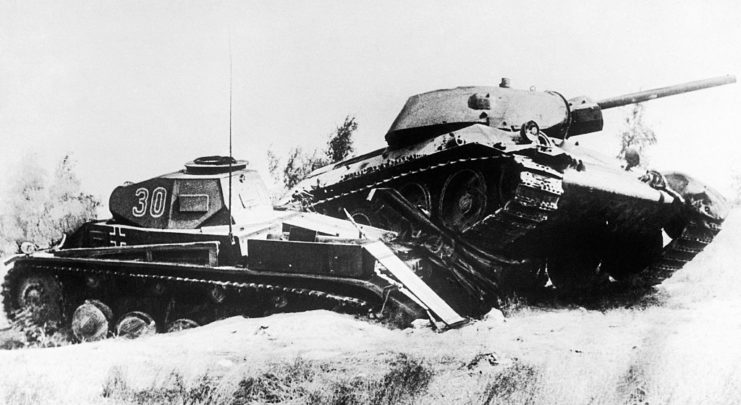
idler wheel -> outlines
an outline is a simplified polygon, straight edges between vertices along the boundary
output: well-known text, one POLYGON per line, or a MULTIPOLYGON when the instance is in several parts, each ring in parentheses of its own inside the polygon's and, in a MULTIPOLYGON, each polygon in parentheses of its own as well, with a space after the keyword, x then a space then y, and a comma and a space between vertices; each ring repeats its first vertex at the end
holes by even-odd
POLYGON ((185 318, 181 318, 169 323, 166 329, 167 333, 176 332, 188 329, 196 328, 196 327, 200 326, 198 323, 190 319, 185 318))
POLYGON ((128 313, 121 317, 116 327, 116 335, 130 339, 134 339, 143 336, 156 334, 156 323, 151 316, 143 312, 138 311, 134 311, 128 313))
POLYGON ((109 307, 103 303, 97 300, 87 300, 73 312, 71 327, 74 336, 79 342, 94 341, 104 339, 108 333, 110 323, 113 317, 113 313, 109 307))
POLYGON ((447 178, 443 186, 439 202, 439 212, 442 220, 446 226, 456 231, 463 231, 480 219, 485 211, 487 202, 487 193, 485 180, 482 174, 476 171, 468 169, 464 169, 454 173, 447 178))
POLYGON ((62 320, 63 314, 61 303, 62 297, 61 287, 57 280, 51 275, 29 275, 21 280, 18 286, 16 298, 17 307, 26 314, 26 318, 31 324, 52 326, 56 326, 60 324, 62 320))

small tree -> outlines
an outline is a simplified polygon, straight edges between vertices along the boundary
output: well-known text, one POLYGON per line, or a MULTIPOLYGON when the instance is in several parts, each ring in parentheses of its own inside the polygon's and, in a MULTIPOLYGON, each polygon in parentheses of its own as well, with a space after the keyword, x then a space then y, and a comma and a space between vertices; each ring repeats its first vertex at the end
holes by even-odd
POLYGON ((54 171, 50 184, 47 183, 47 174, 39 164, 35 155, 26 155, 16 173, 10 192, 6 196, 5 206, 0 217, 0 254, 12 254, 20 242, 29 241, 41 246, 48 246, 62 237, 64 233, 72 232, 83 223, 95 218, 96 210, 100 203, 94 196, 82 192, 80 181, 74 173, 74 163, 68 154, 61 160, 54 171))
POLYGON ((286 189, 291 189, 302 180, 308 176, 311 172, 332 162, 326 158, 326 154, 315 149, 311 154, 304 152, 301 147, 291 149, 285 166, 283 169, 283 183, 286 189))
POLYGON ((268 150, 268 168, 273 178, 277 181, 281 181, 286 189, 291 189, 313 171, 326 165, 338 162, 348 157, 353 151, 353 142, 352 135, 357 130, 358 125, 354 116, 348 115, 343 122, 330 136, 324 149, 315 149, 311 152, 306 152, 300 147, 291 148, 286 162, 283 166, 280 160, 272 150, 268 150))
POLYGON ((343 124, 337 127, 335 133, 330 138, 327 145, 326 154, 331 164, 345 159, 354 151, 352 143, 352 135, 357 130, 358 126, 354 116, 349 115, 345 117, 343 124))
POLYGON ((621 160, 626 158, 626 154, 630 154, 634 151, 643 160, 645 152, 648 146, 653 145, 657 143, 657 139, 654 132, 644 121, 644 107, 643 103, 633 104, 633 107, 625 119, 625 128, 620 135, 621 139, 621 148, 617 156, 621 160))

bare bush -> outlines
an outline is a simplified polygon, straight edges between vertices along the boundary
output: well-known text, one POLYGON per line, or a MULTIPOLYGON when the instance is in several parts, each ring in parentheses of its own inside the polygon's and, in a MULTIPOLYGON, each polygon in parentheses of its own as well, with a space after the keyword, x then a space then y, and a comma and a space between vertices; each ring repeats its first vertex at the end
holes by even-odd
POLYGON ((284 165, 273 150, 268 150, 268 168, 274 180, 281 182, 286 189, 291 189, 313 171, 324 166, 346 159, 354 151, 352 135, 357 130, 358 125, 354 116, 348 115, 329 137, 327 143, 323 149, 318 148, 311 151, 306 151, 300 147, 296 147, 290 150, 284 165))
POLYGON ((482 402, 487 405, 494 404, 509 404, 514 403, 531 404, 536 403, 535 398, 540 392, 540 386, 539 381, 540 377, 539 370, 534 366, 518 361, 514 361, 513 363, 496 373, 489 383, 486 388, 486 397, 482 402))
POLYGON ((655 133, 646 123, 644 117, 645 107, 641 102, 633 105, 629 113, 625 119, 624 128, 620 135, 621 141, 621 147, 617 157, 622 160, 632 153, 637 153, 641 161, 645 160, 645 152, 648 147, 657 143, 657 139, 655 133))
POLYGON ((43 247, 50 246, 67 232, 71 232, 85 222, 95 218, 97 208, 101 203, 93 195, 82 192, 80 181, 74 172, 75 164, 69 155, 64 156, 57 165, 50 179, 39 163, 36 155, 28 154, 21 162, 20 166, 13 171, 17 174, 12 180, 10 190, 5 194, 6 198, 0 216, 0 256, 15 253, 20 243, 27 241, 43 247))
POLYGON ((266 369, 240 376, 237 381, 231 381, 227 378, 205 374, 188 383, 179 372, 173 371, 154 381, 147 387, 134 388, 121 368, 112 368, 102 388, 101 396, 119 403, 154 404, 256 404, 289 403, 342 405, 359 404, 412 404, 425 393, 434 373, 426 362, 401 353, 389 363, 389 368, 385 373, 366 375, 348 375, 347 369, 334 367, 333 363, 310 361, 299 358, 292 361, 269 364, 266 369))

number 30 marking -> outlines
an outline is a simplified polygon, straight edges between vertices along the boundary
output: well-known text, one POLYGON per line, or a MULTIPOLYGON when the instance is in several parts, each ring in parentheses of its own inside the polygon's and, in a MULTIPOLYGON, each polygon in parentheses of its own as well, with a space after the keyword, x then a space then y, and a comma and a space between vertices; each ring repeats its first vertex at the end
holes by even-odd
POLYGON ((157 187, 153 192, 151 201, 150 210, 150 214, 153 218, 157 218, 163 215, 165 207, 166 190, 162 187, 157 187))
POLYGON ((132 215, 135 217, 142 217, 146 213, 147 209, 147 203, 149 195, 149 191, 145 188, 140 188, 136 190, 135 194, 138 199, 138 206, 132 207, 132 215))
POLYGON ((137 198, 137 205, 132 208, 132 215, 138 218, 144 216, 147 212, 147 208, 149 204, 149 213, 152 218, 160 218, 164 213, 167 190, 163 187, 156 187, 152 193, 151 202, 149 198, 149 190, 145 188, 140 188, 136 190, 135 195, 137 198))

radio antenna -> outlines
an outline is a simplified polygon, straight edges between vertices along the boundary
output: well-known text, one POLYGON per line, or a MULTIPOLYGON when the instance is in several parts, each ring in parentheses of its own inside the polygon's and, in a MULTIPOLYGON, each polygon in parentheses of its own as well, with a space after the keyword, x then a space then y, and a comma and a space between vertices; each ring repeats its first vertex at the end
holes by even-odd
POLYGON ((229 50, 229 158, 228 163, 229 167, 228 171, 229 175, 229 179, 228 183, 229 191, 228 212, 229 216, 229 227, 228 232, 230 243, 234 244, 232 225, 233 220, 232 213, 232 163, 233 159, 232 150, 232 106, 233 78, 232 59, 231 36, 231 28, 229 32, 228 46, 229 50))

